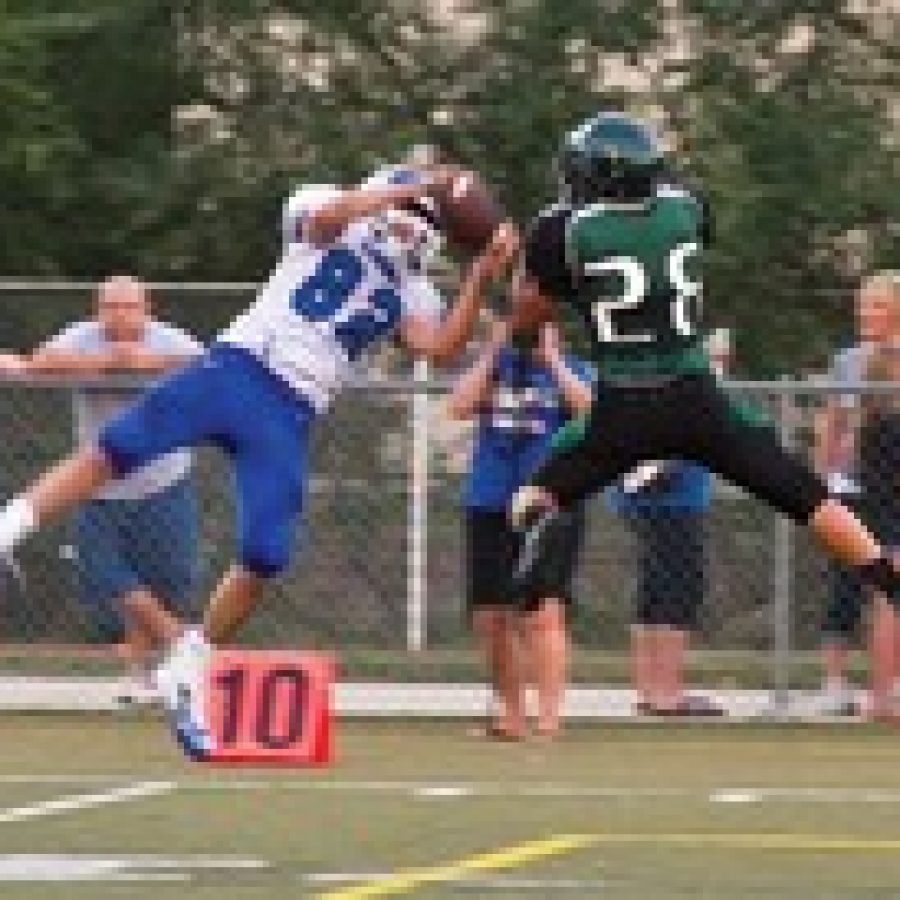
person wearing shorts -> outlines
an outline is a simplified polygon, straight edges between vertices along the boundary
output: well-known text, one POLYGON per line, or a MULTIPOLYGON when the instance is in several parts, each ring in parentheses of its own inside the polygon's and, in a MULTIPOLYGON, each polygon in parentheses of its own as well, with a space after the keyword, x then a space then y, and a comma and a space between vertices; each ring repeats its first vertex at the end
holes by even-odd
MULTIPOLYGON (((858 450, 861 515, 882 544, 896 551, 900 546, 900 412, 900 401, 895 390, 873 390, 864 395, 861 402, 858 450)), ((896 720, 900 712, 900 615, 888 596, 877 589, 874 593, 871 636, 872 680, 871 714, 876 718, 896 720)), ((866 356, 863 379, 877 387, 879 383, 897 384, 900 380, 900 342, 891 340, 872 347, 866 356)), ((865 283, 863 290, 872 303, 882 303, 894 325, 894 334, 900 319, 900 273, 886 272, 874 276, 865 283)))
POLYGON ((636 549, 637 591, 631 638, 632 683, 637 696, 636 711, 649 715, 719 715, 722 710, 702 696, 686 694, 684 690, 684 658, 690 634, 696 627, 698 613, 706 591, 706 513, 710 505, 712 489, 710 472, 698 465, 676 461, 641 465, 606 493, 611 508, 623 515, 634 533, 636 549))
MULTIPOLYGON (((637 551, 637 593, 631 637, 632 682, 637 696, 636 711, 650 715, 721 715, 722 709, 704 696, 685 693, 684 687, 685 656, 691 631, 696 629, 698 613, 706 593, 707 555, 706 517, 712 500, 712 476, 704 467, 681 461, 643 463, 606 492, 608 504, 625 516, 634 533, 637 551)), ((731 362, 731 334, 728 328, 716 328, 707 336, 706 347, 712 368, 718 378, 724 378, 731 362)))
MULTIPOLYGON (((895 546, 894 514, 896 502, 891 493, 891 479, 883 464, 890 456, 892 444, 889 432, 891 416, 885 414, 884 396, 848 392, 831 396, 817 420, 815 456, 819 470, 826 475, 830 491, 859 513, 882 541, 895 546)), ((828 570, 828 593, 822 628, 822 659, 824 672, 819 711, 829 715, 855 715, 861 710, 846 672, 850 650, 856 637, 868 592, 856 571, 832 560, 828 570)), ((891 287, 890 278, 882 274, 864 280, 856 294, 856 318, 859 343, 836 354, 829 372, 829 381, 852 386, 865 384, 870 369, 889 371, 891 355, 900 330, 896 307, 896 286, 891 287)), ((877 602, 872 610, 871 637, 873 647, 891 614, 888 608, 877 602)), ((888 672, 874 680, 892 679, 888 672)), ((879 654, 872 654, 877 669, 879 654)))
POLYGON ((525 693, 526 673, 533 673, 537 697, 536 734, 550 738, 558 732, 567 671, 568 648, 565 610, 572 600, 572 577, 583 530, 583 508, 575 506, 561 545, 540 581, 521 591, 514 583, 514 570, 523 546, 523 536, 512 527, 506 508, 515 491, 541 461, 555 430, 573 414, 584 411, 590 402, 590 369, 581 362, 562 353, 555 327, 544 328, 538 336, 510 342, 505 322, 496 322, 490 338, 471 367, 460 377, 446 405, 450 416, 459 419, 477 415, 477 435, 464 490, 468 610, 494 689, 495 712, 487 729, 492 737, 520 739, 526 732, 525 693))

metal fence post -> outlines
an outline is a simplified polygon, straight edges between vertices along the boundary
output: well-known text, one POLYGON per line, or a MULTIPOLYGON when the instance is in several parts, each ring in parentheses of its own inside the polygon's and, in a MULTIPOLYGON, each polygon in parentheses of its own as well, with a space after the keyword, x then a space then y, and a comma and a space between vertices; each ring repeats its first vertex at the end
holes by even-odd
POLYGON ((411 402, 411 453, 408 522, 407 631, 407 650, 421 651, 426 645, 427 613, 427 522, 429 481, 429 398, 427 388, 430 374, 427 360, 417 360, 414 366, 414 387, 411 402))
MULTIPOLYGON (((787 716, 790 711, 790 683, 792 628, 794 545, 795 537, 794 524, 787 516, 778 515, 775 528, 773 601, 772 606, 773 652, 772 713, 777 717, 787 716)), ((781 380, 785 386, 779 393, 779 424, 781 440, 787 448, 794 449, 796 436, 796 403, 793 393, 787 389, 788 377, 784 376, 781 380)))

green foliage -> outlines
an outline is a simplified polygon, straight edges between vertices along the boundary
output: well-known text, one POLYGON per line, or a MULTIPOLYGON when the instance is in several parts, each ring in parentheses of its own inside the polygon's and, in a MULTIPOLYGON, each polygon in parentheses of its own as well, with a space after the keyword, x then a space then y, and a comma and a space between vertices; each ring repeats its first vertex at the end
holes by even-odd
POLYGON ((10 0, 0 18, 0 271, 11 274, 97 275, 126 266, 156 277, 250 280, 262 276, 273 261, 278 203, 296 181, 353 179, 416 142, 433 141, 492 178, 512 212, 524 221, 553 196, 552 161, 560 136, 582 117, 608 105, 659 110, 677 136, 684 167, 713 198, 717 240, 708 265, 708 307, 715 322, 737 325, 744 369, 769 374, 819 362, 849 319, 848 290, 861 267, 897 263, 898 179, 896 126, 888 116, 896 102, 897 24, 852 15, 839 0, 683 1, 679 23, 659 0, 471 0, 459 3, 453 20, 440 20, 423 0, 210 0, 195 4, 138 0, 67 0, 64 13, 48 0, 10 0), (616 69, 638 75, 636 84, 609 77, 616 69), (679 37, 688 52, 670 52, 679 37))

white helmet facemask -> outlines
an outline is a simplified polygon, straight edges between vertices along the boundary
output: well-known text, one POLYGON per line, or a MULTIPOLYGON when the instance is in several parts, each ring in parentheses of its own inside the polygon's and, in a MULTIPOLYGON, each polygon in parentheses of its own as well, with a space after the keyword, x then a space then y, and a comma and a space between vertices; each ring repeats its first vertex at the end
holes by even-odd
MULTIPOLYGON (((429 197, 422 197, 404 207, 387 208, 377 217, 385 227, 383 238, 387 243, 389 252, 401 259, 406 267, 414 272, 426 269, 439 254, 443 247, 443 236, 437 225, 438 215, 434 202, 429 197)), ((384 186, 393 184, 414 183, 421 177, 419 172, 412 168, 400 166, 390 166, 377 171, 364 182, 363 186, 384 186)))
POLYGON ((416 272, 425 270, 441 252, 443 245, 443 236, 432 223, 410 210, 397 208, 386 209, 380 218, 386 228, 384 238, 391 254, 403 259, 404 263, 409 270, 416 272))

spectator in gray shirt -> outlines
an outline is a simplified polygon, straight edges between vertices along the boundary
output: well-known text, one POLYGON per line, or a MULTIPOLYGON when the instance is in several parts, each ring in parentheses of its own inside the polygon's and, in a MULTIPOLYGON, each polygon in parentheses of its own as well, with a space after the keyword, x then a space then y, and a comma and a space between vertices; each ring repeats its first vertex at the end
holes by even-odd
MULTIPOLYGON (((138 667, 145 662, 151 643, 147 625, 174 612, 184 616, 196 581, 198 534, 196 500, 191 478, 192 454, 185 450, 166 455, 127 477, 113 481, 76 513, 74 553, 81 601, 90 610, 100 639, 118 643, 126 658, 138 667)), ((27 371, 87 376, 130 373, 152 377, 182 364, 203 349, 188 333, 152 317, 148 290, 142 282, 130 276, 114 276, 104 281, 97 292, 93 319, 73 323, 25 358, 23 366, 27 371)), ((75 440, 80 443, 91 442, 105 421, 133 401, 143 388, 138 385, 127 387, 100 386, 77 388, 74 393, 75 440)))

